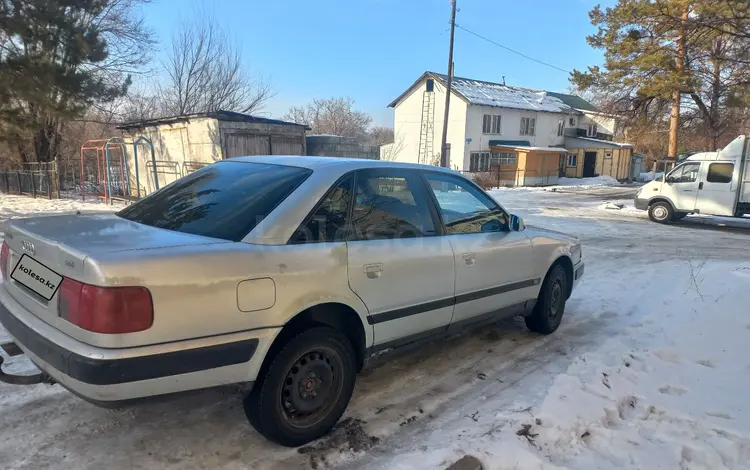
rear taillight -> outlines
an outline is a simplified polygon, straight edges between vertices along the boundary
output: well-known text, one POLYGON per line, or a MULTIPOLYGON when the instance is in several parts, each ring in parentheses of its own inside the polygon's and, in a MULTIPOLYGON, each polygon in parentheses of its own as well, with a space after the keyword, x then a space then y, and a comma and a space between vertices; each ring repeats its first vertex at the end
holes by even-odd
POLYGON ((92 332, 108 334, 117 334, 137 332, 150 328, 153 322, 153 306, 150 292, 144 287, 100 287, 82 283, 65 277, 59 289, 58 313, 60 317, 81 328, 92 332))
POLYGON ((7 279, 7 275, 9 259, 9 247, 4 240, 0 246, 0 276, 3 280, 7 279))

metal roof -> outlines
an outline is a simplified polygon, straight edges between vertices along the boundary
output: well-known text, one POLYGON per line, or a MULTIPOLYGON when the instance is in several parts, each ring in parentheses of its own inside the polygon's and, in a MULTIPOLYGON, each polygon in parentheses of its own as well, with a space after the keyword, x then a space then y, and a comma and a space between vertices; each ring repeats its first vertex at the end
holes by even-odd
MULTIPOLYGON (((460 77, 453 77, 452 84, 452 91, 469 104, 534 111, 561 113, 575 113, 575 109, 550 92, 511 86, 502 84, 460 77)), ((434 79, 447 87, 447 75, 427 71, 410 87, 388 106, 393 107, 401 101, 409 92, 428 78, 434 79)))
POLYGON ((600 112, 595 106, 579 96, 567 94, 551 92, 548 92, 548 94, 561 100, 562 102, 571 107, 578 110, 585 111, 600 112))
POLYGON ((492 139, 488 141, 488 145, 491 146, 531 146, 530 142, 527 140, 494 140, 492 139))
POLYGON ((633 148, 633 144, 615 142, 587 137, 570 137, 566 136, 564 140, 567 147, 578 148, 633 148), (579 144, 573 141, 584 141, 579 144))
POLYGON ((235 112, 218 110, 210 112, 194 113, 182 115, 149 119, 118 124, 116 129, 128 129, 162 125, 163 124, 170 124, 187 121, 199 118, 213 118, 222 121, 249 122, 255 123, 270 124, 304 127, 309 130, 308 126, 301 124, 273 119, 266 118, 235 112))

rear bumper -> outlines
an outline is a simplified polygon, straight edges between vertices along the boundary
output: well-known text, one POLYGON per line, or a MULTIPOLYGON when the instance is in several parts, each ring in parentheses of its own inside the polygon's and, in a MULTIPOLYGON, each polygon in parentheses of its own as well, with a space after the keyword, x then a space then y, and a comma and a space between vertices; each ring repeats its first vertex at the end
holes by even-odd
POLYGON ((112 349, 93 347, 66 337, 66 347, 53 340, 61 333, 28 312, 15 302, 0 283, 0 323, 25 354, 44 372, 77 395, 94 403, 120 401, 220 385, 254 381, 264 356, 279 329, 267 329, 136 348, 112 349))
POLYGON ((646 199, 636 198, 634 201, 634 207, 639 210, 648 210, 649 205, 649 201, 646 199))

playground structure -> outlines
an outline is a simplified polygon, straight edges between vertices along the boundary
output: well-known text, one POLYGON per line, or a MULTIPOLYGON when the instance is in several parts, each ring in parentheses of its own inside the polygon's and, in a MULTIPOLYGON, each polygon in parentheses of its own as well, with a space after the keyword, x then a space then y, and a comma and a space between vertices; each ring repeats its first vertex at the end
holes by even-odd
POLYGON ((86 200, 86 195, 103 198, 105 203, 112 204, 114 199, 139 200, 144 189, 141 185, 138 164, 138 147, 145 145, 150 149, 152 164, 154 171, 154 184, 157 191, 159 188, 158 177, 156 172, 157 164, 154 158, 153 144, 150 139, 144 136, 140 136, 132 142, 135 174, 135 198, 131 190, 130 171, 127 153, 127 147, 130 143, 119 137, 113 137, 106 139, 95 139, 86 141, 81 147, 80 187, 82 200, 86 200))

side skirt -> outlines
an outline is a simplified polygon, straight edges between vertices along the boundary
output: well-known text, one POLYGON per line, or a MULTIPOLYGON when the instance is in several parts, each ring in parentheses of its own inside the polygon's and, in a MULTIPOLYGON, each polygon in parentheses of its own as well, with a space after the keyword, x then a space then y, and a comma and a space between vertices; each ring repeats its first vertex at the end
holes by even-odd
POLYGON ((506 307, 448 325, 372 346, 366 350, 364 369, 380 364, 386 359, 409 352, 435 340, 460 336, 462 334, 505 319, 517 316, 527 316, 531 314, 536 303, 536 298, 506 307))

